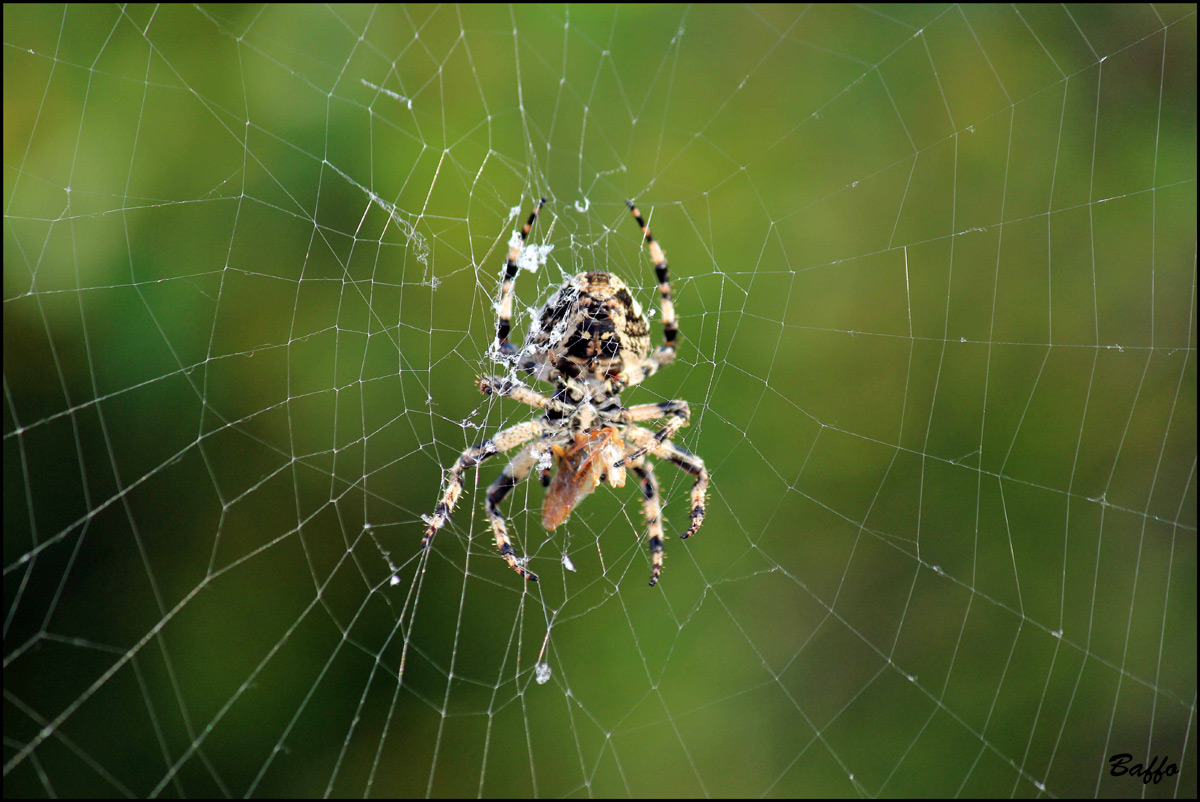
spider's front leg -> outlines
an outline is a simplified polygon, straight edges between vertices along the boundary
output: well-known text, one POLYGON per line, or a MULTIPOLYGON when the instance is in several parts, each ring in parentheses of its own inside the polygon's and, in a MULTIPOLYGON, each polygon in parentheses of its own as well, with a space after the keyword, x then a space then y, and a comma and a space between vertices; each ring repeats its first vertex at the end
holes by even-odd
POLYGON ((675 354, 675 343, 678 333, 672 296, 668 264, 663 250, 652 234, 648 225, 633 201, 629 199, 627 206, 641 229, 654 267, 660 293, 660 303, 664 333, 664 345, 648 358, 644 364, 649 371, 637 381, 653 373, 657 368, 670 362, 675 354))
POLYGON ((520 232, 520 242, 511 247, 505 265, 505 272, 498 307, 497 344, 501 352, 507 355, 515 354, 517 349, 508 339, 511 328, 515 279, 519 271, 518 259, 526 243, 527 238, 546 199, 542 198, 538 203, 520 232))
POLYGON ((463 485, 463 474, 467 468, 476 466, 495 454, 506 452, 544 434, 544 425, 539 419, 519 424, 504 430, 480 444, 464 450, 446 474, 446 488, 432 516, 426 519, 428 524, 421 543, 421 548, 427 548, 435 535, 444 525, 462 493, 463 485))
MULTIPOLYGON (((610 393, 615 394, 626 388, 640 383, 674 360, 676 353, 676 342, 678 335, 669 269, 664 252, 652 234, 648 225, 633 201, 627 201, 628 208, 642 230, 658 283, 664 342, 661 346, 635 364, 625 369, 610 388, 610 393)), ((683 426, 686 420, 675 427, 683 426)))

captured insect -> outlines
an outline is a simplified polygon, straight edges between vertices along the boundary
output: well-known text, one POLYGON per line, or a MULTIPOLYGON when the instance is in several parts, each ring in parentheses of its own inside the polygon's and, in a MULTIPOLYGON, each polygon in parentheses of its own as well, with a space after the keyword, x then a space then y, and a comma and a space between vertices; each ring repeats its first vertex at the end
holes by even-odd
POLYGON ((694 477, 691 493, 690 525, 679 537, 690 538, 702 525, 709 476, 702 459, 669 439, 690 420, 688 402, 676 400, 623 407, 619 393, 644 381, 675 358, 677 331, 666 257, 633 201, 626 205, 642 230, 658 282, 665 343, 651 352, 648 324, 642 308, 621 279, 605 271, 584 272, 567 279, 536 314, 521 350, 509 342, 515 281, 526 240, 546 200, 541 199, 508 252, 498 307, 497 343, 500 353, 514 360, 519 370, 555 388, 547 397, 518 382, 492 375, 477 380, 481 393, 507 397, 541 411, 541 416, 500 431, 480 444, 466 449, 446 473, 445 488, 425 531, 421 548, 427 548, 451 514, 462 493, 464 472, 494 455, 522 447, 487 491, 485 510, 499 552, 513 570, 530 581, 538 579, 515 554, 498 504, 550 454, 553 466, 539 468, 539 477, 547 489, 542 514, 543 527, 552 531, 564 522, 578 503, 602 483, 623 488, 628 468, 636 476, 642 490, 652 568, 649 585, 657 584, 663 564, 663 534, 658 486, 649 456, 668 461, 694 477), (636 424, 651 420, 666 420, 655 432, 636 424))

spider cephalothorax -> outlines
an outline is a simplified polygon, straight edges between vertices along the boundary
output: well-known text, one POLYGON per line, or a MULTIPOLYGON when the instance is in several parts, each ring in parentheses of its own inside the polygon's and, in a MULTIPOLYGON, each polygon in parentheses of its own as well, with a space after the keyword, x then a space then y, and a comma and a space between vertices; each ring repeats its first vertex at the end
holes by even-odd
POLYGON ((478 379, 480 392, 508 397, 544 412, 538 418, 509 428, 464 451, 447 472, 445 492, 431 516, 421 545, 426 548, 446 521, 461 494, 463 472, 493 455, 523 446, 488 490, 485 509, 500 553, 515 571, 529 580, 538 580, 515 555, 498 504, 515 486, 552 455, 552 467, 540 467, 539 476, 548 489, 543 507, 543 525, 551 531, 564 522, 578 503, 603 481, 616 488, 624 486, 627 468, 636 474, 643 493, 652 566, 651 587, 657 583, 663 562, 663 537, 657 482, 647 454, 667 460, 696 478, 691 491, 691 523, 680 539, 691 537, 702 524, 708 476, 702 459, 668 439, 690 420, 689 404, 680 400, 623 407, 618 394, 637 384, 674 359, 677 333, 666 259, 633 202, 628 204, 644 235, 658 277, 665 343, 651 352, 648 323, 642 309, 622 280, 609 272, 585 272, 567 279, 539 310, 521 351, 507 341, 511 328, 513 289, 522 249, 545 199, 532 212, 509 252, 498 307, 497 345, 501 354, 514 360, 519 370, 556 388, 549 398, 512 379, 491 376, 478 379), (655 433, 635 424, 656 419, 666 421, 655 433))

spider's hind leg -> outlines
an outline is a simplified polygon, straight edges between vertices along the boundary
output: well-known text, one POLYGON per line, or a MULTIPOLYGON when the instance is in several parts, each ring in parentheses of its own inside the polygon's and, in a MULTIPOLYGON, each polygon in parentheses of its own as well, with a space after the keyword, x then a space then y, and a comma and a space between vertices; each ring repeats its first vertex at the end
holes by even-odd
POLYGON ((499 477, 492 483, 487 492, 485 511, 499 551, 511 568, 523 577, 531 581, 538 581, 537 575, 525 569, 518 559, 508 537, 506 521, 498 505, 514 487, 526 478, 538 461, 540 455, 535 454, 539 445, 544 446, 543 441, 537 441, 526 446, 508 463, 499 477))
POLYGON ((709 480, 709 475, 702 458, 683 447, 669 440, 658 442, 655 433, 641 427, 630 425, 626 431, 626 441, 647 449, 648 453, 667 461, 694 477, 690 495, 691 504, 690 525, 679 537, 686 540, 697 532, 703 523, 705 515, 705 503, 709 480))
POLYGON ((544 425, 538 420, 518 424, 502 431, 480 444, 464 450, 446 474, 446 488, 432 515, 425 519, 428 524, 421 543, 421 548, 427 548, 438 531, 445 525, 463 490, 463 476, 467 468, 476 466, 492 456, 515 448, 544 433, 544 425))
POLYGON ((660 578, 663 560, 663 532, 661 516, 661 508, 657 481, 651 464, 639 458, 630 465, 638 479, 643 495, 643 507, 648 529, 648 541, 651 554, 652 573, 649 583, 651 587, 655 586, 660 578))

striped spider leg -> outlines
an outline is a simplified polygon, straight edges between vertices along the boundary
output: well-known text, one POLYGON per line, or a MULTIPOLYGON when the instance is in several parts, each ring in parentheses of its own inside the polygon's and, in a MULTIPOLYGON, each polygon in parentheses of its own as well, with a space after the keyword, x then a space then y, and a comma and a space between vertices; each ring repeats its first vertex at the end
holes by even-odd
POLYGON ((676 322, 668 266, 663 250, 652 234, 649 227, 634 202, 629 200, 627 206, 642 231, 654 267, 658 285, 663 326, 664 344, 637 364, 624 370, 621 376, 622 388, 635 385, 650 377, 659 369, 672 361, 677 353, 675 344, 678 334, 678 328, 676 322))
MULTIPOLYGON (((682 400, 674 400, 665 402, 636 405, 624 410, 619 419, 625 423, 641 422, 664 418, 669 420, 654 435, 654 444, 661 444, 666 441, 690 421, 690 408, 687 402, 682 400)), ((653 444, 648 444, 628 453, 619 464, 628 464, 642 457, 652 448, 653 444)))
MULTIPOLYGON (((506 466, 499 478, 489 487, 485 509, 498 549, 513 570, 528 580, 537 581, 538 577, 520 565, 507 535, 507 525, 497 505, 515 486, 525 479, 557 433, 546 434, 546 424, 541 420, 532 420, 506 429, 478 446, 466 449, 447 473, 447 487, 428 524, 421 546, 427 548, 437 532, 444 525, 462 492, 462 475, 466 468, 477 466, 490 457, 528 443, 506 466)), ((477 380, 478 390, 487 395, 505 396, 538 409, 548 409, 562 413, 567 405, 501 377, 482 377, 477 380)))
MULTIPOLYGON (((705 499, 709 482, 708 473, 703 460, 698 456, 669 440, 659 441, 656 434, 636 425, 630 425, 624 428, 624 440, 636 445, 645 452, 669 462, 694 477, 691 493, 690 526, 679 536, 682 541, 695 534, 702 524, 705 516, 705 499)), ((661 573, 663 536, 661 522, 658 518, 657 485, 650 471, 650 482, 642 481, 643 494, 646 498, 646 515, 649 520, 652 516, 655 522, 650 525, 648 534, 652 558, 651 587, 656 584, 661 573), (650 497, 652 493, 655 498, 652 506, 650 497)), ((637 467, 645 462, 640 458, 630 466, 639 478, 643 478, 637 467)))
POLYGON ((498 304, 497 343, 502 353, 509 355, 515 354, 517 349, 508 339, 511 328, 515 279, 520 270, 518 261, 527 239, 540 211, 546 202, 546 198, 541 198, 520 232, 520 242, 510 247, 505 266, 504 278, 502 282, 499 305, 498 304))
MULTIPOLYGON (((668 265, 663 251, 634 202, 627 200, 627 206, 641 229, 655 270, 658 286, 663 323, 664 344, 635 365, 622 372, 618 379, 623 387, 632 386, 640 383, 673 360, 676 353, 675 343, 678 335, 678 329, 675 319, 668 265)), ((655 442, 660 444, 670 438, 681 428, 689 424, 690 410, 686 401, 677 400, 656 404, 647 404, 630 407, 626 421, 644 421, 659 418, 668 418, 667 423, 655 434, 655 442)), ((629 463, 640 458, 651 449, 649 445, 629 453, 623 461, 629 463)))
POLYGON ((630 462, 630 467, 637 477, 643 494, 643 508, 648 530, 648 538, 651 555, 652 572, 649 584, 652 587, 656 585, 661 573, 663 560, 663 531, 658 486, 657 480, 651 464, 642 457, 630 462))
MULTIPOLYGON (((531 420, 508 428, 478 445, 465 449, 446 474, 446 488, 433 514, 426 519, 428 525, 421 543, 423 549, 428 547, 437 533, 444 525, 462 493, 464 472, 467 468, 477 466, 495 454, 506 452, 544 435, 546 427, 541 420, 531 420)), ((528 579, 536 581, 537 577, 520 566, 509 541, 503 519, 493 508, 529 471, 536 462, 534 443, 523 449, 506 467, 500 478, 493 484, 488 493, 488 516, 500 553, 515 571, 528 579)))
POLYGON ((538 462, 549 438, 544 437, 525 446, 505 467, 501 474, 488 489, 486 496, 485 510, 498 550, 513 570, 529 581, 538 581, 538 576, 525 568, 518 560, 508 538, 506 521, 498 506, 509 492, 528 476, 532 469, 538 462))

